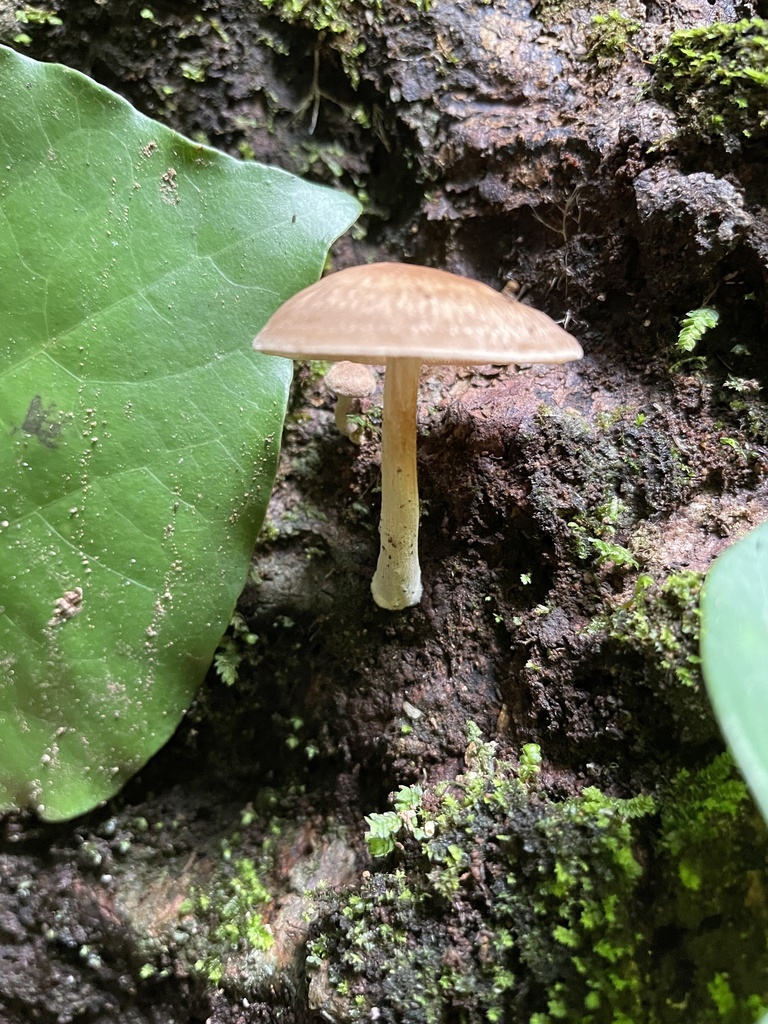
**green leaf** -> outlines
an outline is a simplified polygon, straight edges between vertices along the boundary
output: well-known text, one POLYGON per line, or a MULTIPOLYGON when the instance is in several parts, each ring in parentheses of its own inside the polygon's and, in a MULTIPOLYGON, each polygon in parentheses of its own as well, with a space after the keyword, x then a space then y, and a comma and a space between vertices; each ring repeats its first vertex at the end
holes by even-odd
POLYGON ((395 839, 404 824, 400 815, 393 811, 388 811, 381 813, 373 813, 364 817, 369 829, 364 835, 369 851, 373 857, 382 857, 387 855, 395 849, 395 839))
POLYGON ((402 813, 407 812, 414 812, 420 810, 423 797, 423 790, 420 785, 416 784, 409 786, 401 785, 394 797, 393 801, 396 812, 402 813))
POLYGON ((0 46, 0 594, 0 808, 31 806, 49 821, 75 816, 113 794, 172 734, 205 674, 243 584, 273 477, 291 368, 289 362, 253 354, 250 341, 280 302, 318 277, 330 244, 359 212, 356 201, 273 169, 238 161, 178 136, 73 70, 34 62, 0 46))
POLYGON ((701 601, 701 647, 702 668, 711 701, 722 732, 764 816, 768 820, 768 653, 768 522, 726 550, 715 562, 706 578, 701 601))

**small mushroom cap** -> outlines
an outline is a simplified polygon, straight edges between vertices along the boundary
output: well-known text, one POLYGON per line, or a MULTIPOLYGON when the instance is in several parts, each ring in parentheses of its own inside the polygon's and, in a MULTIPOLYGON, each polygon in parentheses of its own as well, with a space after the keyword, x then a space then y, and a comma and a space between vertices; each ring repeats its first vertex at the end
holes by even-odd
POLYGON ((371 370, 363 364, 344 360, 337 363, 328 371, 324 378, 325 383, 329 390, 337 395, 352 398, 361 398, 371 396, 376 389, 377 379, 371 370))
POLYGON ((344 360, 374 364, 398 357, 417 358, 427 364, 560 363, 579 358, 584 354, 578 342, 541 311, 511 300, 480 282, 434 268, 397 263, 377 263, 352 267, 329 275, 288 299, 273 315, 253 342, 256 350, 295 359, 344 360))

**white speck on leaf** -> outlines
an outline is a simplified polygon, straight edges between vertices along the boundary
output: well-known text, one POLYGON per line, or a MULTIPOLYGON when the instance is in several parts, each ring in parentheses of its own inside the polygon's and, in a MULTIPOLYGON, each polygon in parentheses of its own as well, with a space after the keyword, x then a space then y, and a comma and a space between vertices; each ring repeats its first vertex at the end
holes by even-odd
POLYGON ((81 587, 77 587, 72 590, 65 592, 63 596, 55 601, 54 606, 54 614, 48 622, 48 626, 58 626, 77 615, 82 609, 83 591, 81 587))

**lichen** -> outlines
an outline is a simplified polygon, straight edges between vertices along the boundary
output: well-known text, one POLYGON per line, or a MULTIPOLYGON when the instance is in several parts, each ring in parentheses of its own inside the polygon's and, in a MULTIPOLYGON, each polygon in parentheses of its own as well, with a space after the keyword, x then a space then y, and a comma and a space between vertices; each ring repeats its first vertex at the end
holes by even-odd
POLYGON ((728 150, 737 150, 745 140, 764 138, 768 130, 768 21, 756 17, 732 23, 716 23, 699 28, 680 30, 671 35, 664 49, 652 59, 655 66, 652 88, 656 97, 678 111, 686 131, 693 131, 701 135, 721 139, 728 150))

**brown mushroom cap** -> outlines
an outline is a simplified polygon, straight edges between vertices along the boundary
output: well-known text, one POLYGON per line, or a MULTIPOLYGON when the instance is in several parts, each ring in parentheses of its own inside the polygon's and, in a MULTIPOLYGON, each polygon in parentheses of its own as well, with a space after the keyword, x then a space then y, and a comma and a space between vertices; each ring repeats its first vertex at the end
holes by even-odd
POLYGON ((291 297, 273 315, 253 342, 256 350, 295 359, 345 360, 373 364, 395 357, 414 357, 427 364, 558 363, 580 358, 584 354, 578 342, 543 313, 519 302, 515 302, 477 281, 437 269, 398 263, 376 263, 353 267, 331 274, 291 297))
POLYGON ((344 360, 335 364, 324 377, 324 381, 329 390, 336 395, 351 398, 359 398, 368 397, 375 392, 377 385, 377 379, 371 370, 365 365, 355 362, 344 360))

